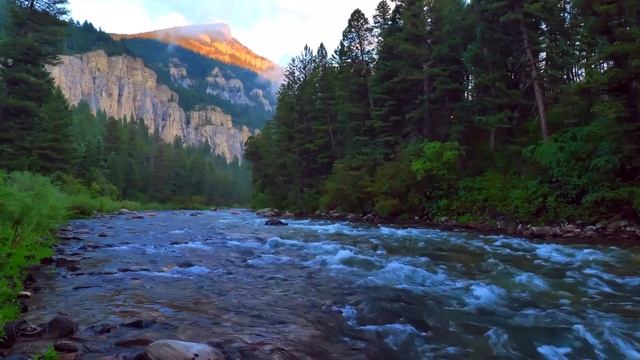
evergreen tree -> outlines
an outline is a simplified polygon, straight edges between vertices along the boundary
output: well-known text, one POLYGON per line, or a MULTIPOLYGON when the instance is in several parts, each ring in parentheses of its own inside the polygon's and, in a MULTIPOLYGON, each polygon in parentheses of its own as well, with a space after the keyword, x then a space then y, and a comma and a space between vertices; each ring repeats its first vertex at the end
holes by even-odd
POLYGON ((351 15, 339 46, 334 57, 337 64, 336 96, 337 100, 336 109, 340 130, 343 135, 346 154, 360 151, 368 145, 370 140, 366 133, 370 130, 371 111, 373 104, 373 99, 370 89, 370 83, 373 61, 374 38, 369 21, 361 10, 357 9, 351 15))
MULTIPOLYGON (((65 122, 57 115, 49 119, 41 106, 50 101, 61 100, 53 91, 53 83, 44 66, 54 64, 60 51, 64 23, 61 19, 66 13, 65 0, 33 0, 26 1, 9 2, 8 17, 4 27, 5 36, 0 44, 0 151, 3 155, 0 159, 0 167, 11 169, 38 170, 44 167, 49 168, 51 164, 42 164, 51 155, 37 149, 37 145, 54 140, 46 131, 59 128, 65 122), (38 155, 44 155, 46 159, 39 159, 38 155)), ((69 139, 58 139, 65 141, 69 139)))

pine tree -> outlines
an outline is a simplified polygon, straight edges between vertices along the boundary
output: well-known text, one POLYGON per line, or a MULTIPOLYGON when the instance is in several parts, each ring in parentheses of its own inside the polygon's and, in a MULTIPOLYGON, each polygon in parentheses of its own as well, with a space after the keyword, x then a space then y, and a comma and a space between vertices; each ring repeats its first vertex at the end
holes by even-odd
POLYGON ((371 110, 373 106, 373 98, 370 88, 370 82, 373 60, 374 39, 369 21, 361 10, 357 9, 351 15, 339 46, 335 54, 335 61, 338 68, 337 72, 336 91, 337 102, 336 108, 339 125, 339 132, 343 134, 346 154, 360 151, 370 144, 370 137, 366 135, 370 130, 371 110))
POLYGON ((63 0, 32 0, 26 1, 9 2, 8 11, 8 19, 4 27, 5 36, 0 44, 0 154, 0 167, 12 169, 39 170, 40 163, 36 146, 39 142, 52 140, 37 138, 47 134, 45 129, 60 126, 60 119, 51 119, 55 124, 45 124, 48 120, 41 106, 54 98, 53 83, 44 65, 54 64, 60 51, 64 23, 60 18, 66 14, 63 0))

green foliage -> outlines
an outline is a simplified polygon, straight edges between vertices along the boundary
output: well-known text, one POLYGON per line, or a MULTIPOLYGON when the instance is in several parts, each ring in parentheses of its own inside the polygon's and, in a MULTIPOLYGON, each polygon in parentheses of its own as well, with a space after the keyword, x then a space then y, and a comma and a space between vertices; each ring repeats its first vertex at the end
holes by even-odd
POLYGON ((460 159, 462 152, 458 143, 452 142, 445 143, 435 142, 426 142, 422 147, 422 152, 418 158, 411 163, 411 168, 416 174, 419 180, 427 177, 431 177, 443 182, 454 182, 457 176, 460 159))
POLYGON ((128 54, 128 48, 120 41, 113 40, 110 35, 95 27, 87 21, 82 23, 71 21, 67 24, 64 40, 64 54, 74 54, 83 53, 100 49, 105 51, 110 56, 128 54))
POLYGON ((38 356, 36 356, 34 360, 59 360, 60 356, 61 355, 57 353, 53 347, 49 347, 45 352, 38 356))
MULTIPOLYGON (((126 122, 107 118, 103 114, 93 115, 86 103, 81 103, 72 113, 73 143, 74 154, 70 173, 81 180, 82 186, 92 190, 91 202, 103 199, 125 199, 143 202, 173 203, 177 206, 190 206, 198 207, 207 205, 230 206, 247 204, 250 190, 250 175, 245 166, 241 166, 236 162, 229 164, 221 157, 211 155, 208 145, 197 148, 164 143, 157 135, 150 135, 144 123, 133 121, 126 122), (96 200, 95 195, 101 196, 96 200)), ((89 201, 86 196, 78 193, 79 204, 89 201)), ((108 208, 108 200, 100 205, 108 208)), ((89 210, 97 205, 89 203, 89 210)))
POLYGON ((354 10, 332 59, 328 64, 321 50, 315 55, 308 48, 291 62, 279 94, 277 115, 264 132, 250 141, 249 156, 261 206, 272 205, 298 210, 315 209, 373 212, 390 217, 426 216, 434 220, 442 217, 467 222, 506 220, 515 222, 544 223, 611 218, 640 219, 640 106, 640 87, 638 1, 623 1, 611 5, 591 1, 503 0, 476 0, 396 1, 393 10, 385 0, 380 1, 371 27, 360 10, 354 10))
POLYGON ((327 180, 325 186, 324 195, 320 202, 320 208, 324 210, 332 210, 337 209, 344 211, 355 213, 363 213, 370 210, 373 204, 368 189, 372 176, 373 167, 367 165, 366 160, 355 158, 348 158, 336 162, 334 166, 334 170, 331 176, 327 180))
POLYGON ((29 265, 37 263, 40 259, 51 255, 51 232, 66 220, 66 200, 64 196, 47 178, 27 173, 15 173, 7 174, 0 171, 0 325, 9 320, 15 318, 18 312, 14 302, 16 293, 20 291, 23 272, 29 265))

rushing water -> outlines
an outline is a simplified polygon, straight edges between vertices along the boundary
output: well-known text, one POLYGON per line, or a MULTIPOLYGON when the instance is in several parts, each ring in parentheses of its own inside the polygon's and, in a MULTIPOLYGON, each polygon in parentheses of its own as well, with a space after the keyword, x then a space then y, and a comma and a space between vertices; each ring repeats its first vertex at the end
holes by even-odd
POLYGON ((67 312, 80 323, 88 354, 86 358, 116 351, 113 342, 133 338, 161 339, 168 338, 218 344, 230 357, 249 358, 420 359, 440 358, 640 359, 640 251, 636 248, 592 247, 530 242, 524 239, 408 228, 376 227, 308 220, 290 221, 289 227, 265 227, 264 220, 247 211, 224 211, 193 214, 186 212, 164 212, 138 221, 123 215, 75 222, 71 225, 85 233, 84 240, 62 244, 65 255, 81 258, 78 273, 50 269, 41 294, 33 300, 28 319, 34 322, 44 321, 57 312, 67 312), (98 337, 89 335, 98 323, 118 324, 149 315, 161 320, 147 329, 120 330, 98 337), (108 237, 97 237, 103 231, 108 237))

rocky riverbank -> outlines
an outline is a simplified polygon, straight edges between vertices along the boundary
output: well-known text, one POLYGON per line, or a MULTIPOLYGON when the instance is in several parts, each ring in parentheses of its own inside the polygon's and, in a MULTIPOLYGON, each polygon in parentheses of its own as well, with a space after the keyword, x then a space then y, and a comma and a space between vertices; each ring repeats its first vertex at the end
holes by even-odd
POLYGON ((256 211, 259 216, 274 218, 310 218, 334 221, 347 221, 353 223, 366 223, 374 225, 389 225, 415 227, 426 227, 452 231, 473 231, 483 233, 516 236, 534 240, 559 241, 569 243, 607 244, 626 246, 640 246, 640 225, 627 220, 606 220, 593 224, 588 224, 584 222, 555 224, 540 226, 498 220, 492 223, 482 223, 476 222, 462 223, 447 218, 431 219, 416 217, 409 219, 387 218, 372 214, 361 215, 337 211, 321 212, 310 214, 286 212, 271 208, 256 211))
MULTIPOLYGON (((5 324, 2 332, 4 336, 0 337, 0 358, 8 360, 32 360, 51 349, 56 351, 60 360, 93 359, 108 360, 174 360, 179 359, 220 360, 226 359, 225 353, 214 345, 170 340, 151 340, 147 338, 126 338, 126 334, 156 326, 172 326, 163 322, 157 314, 150 314, 135 318, 123 323, 104 323, 83 327, 73 319, 73 308, 67 312, 59 312, 50 321, 39 324, 32 324, 22 319, 5 324), (108 338, 120 332, 120 340, 110 343, 108 338), (103 344, 96 348, 96 341, 103 344)), ((59 230, 58 235, 60 242, 53 257, 43 259, 40 265, 31 268, 24 283, 26 290, 19 293, 19 300, 23 314, 27 313, 32 302, 36 302, 47 294, 48 289, 42 286, 41 281, 53 272, 61 272, 69 276, 88 275, 81 272, 82 260, 89 259, 89 253, 108 246, 94 242, 86 241, 87 236, 106 238, 110 235, 105 232, 95 233, 87 228, 66 227, 59 230), (81 243, 73 253, 66 253, 65 245, 76 242, 81 243)), ((122 210, 118 214, 126 216, 132 221, 158 216, 152 212, 141 213, 122 210)), ((124 268, 115 273, 129 273, 137 270, 124 268)), ((91 286, 73 288, 77 291, 93 288, 91 286)))

